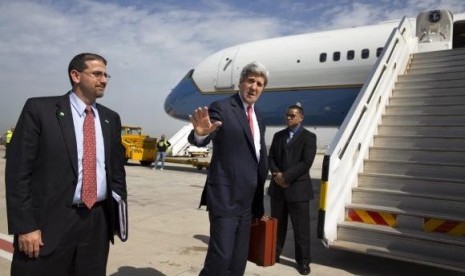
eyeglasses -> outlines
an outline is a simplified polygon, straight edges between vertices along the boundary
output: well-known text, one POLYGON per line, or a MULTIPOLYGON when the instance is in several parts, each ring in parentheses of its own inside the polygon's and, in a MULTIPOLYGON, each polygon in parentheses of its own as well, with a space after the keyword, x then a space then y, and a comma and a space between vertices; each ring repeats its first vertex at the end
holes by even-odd
POLYGON ((102 79, 102 77, 105 77, 107 81, 111 79, 111 76, 105 72, 97 71, 92 72, 90 73, 82 71, 81 73, 83 73, 89 76, 93 77, 97 79, 102 79))
POLYGON ((294 119, 297 115, 295 114, 286 114, 285 117, 288 118, 294 119))

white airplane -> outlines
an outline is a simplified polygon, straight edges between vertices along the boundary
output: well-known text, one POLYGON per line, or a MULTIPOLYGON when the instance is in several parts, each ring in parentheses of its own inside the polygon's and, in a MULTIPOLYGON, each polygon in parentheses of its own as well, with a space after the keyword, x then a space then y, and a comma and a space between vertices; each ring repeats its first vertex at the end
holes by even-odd
MULTIPOLYGON (((341 124, 382 50, 391 32, 399 23, 401 19, 374 25, 281 37, 257 41, 238 45, 218 51, 205 59, 187 74, 166 98, 164 107, 167 114, 178 119, 187 120, 194 109, 200 106, 207 106, 214 101, 237 91, 241 69, 250 62, 258 61, 266 65, 270 73, 270 80, 263 94, 257 104, 268 126, 277 126, 285 124, 283 115, 289 105, 300 102, 305 110, 304 124, 308 127, 337 127, 341 124)), ((413 26, 419 26, 416 31, 419 41, 426 42, 435 39, 452 41, 444 42, 446 48, 465 47, 465 14, 455 14, 442 10, 433 10, 421 13, 417 18, 409 19, 413 26), (451 28, 443 27, 453 22, 453 34, 450 32, 451 28), (428 32, 424 27, 428 26, 428 32)))

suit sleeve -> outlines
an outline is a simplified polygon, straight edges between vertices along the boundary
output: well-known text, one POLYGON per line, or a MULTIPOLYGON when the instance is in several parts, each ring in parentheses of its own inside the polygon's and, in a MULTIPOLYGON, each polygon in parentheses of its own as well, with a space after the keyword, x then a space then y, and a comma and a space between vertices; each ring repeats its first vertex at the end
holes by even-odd
POLYGON ((278 146, 278 142, 277 133, 275 133, 273 137, 272 143, 270 148, 269 150, 268 161, 269 169, 271 173, 278 172, 280 171, 279 167, 277 165, 274 160, 275 160, 277 154, 278 146))
POLYGON ((37 154, 39 146, 40 130, 40 122, 37 118, 35 109, 32 101, 28 100, 23 109, 16 125, 14 134, 8 148, 8 157, 6 162, 5 179, 8 226, 10 234, 19 234, 28 233, 39 229, 38 223, 34 216, 32 202, 32 187, 31 178, 34 161, 34 159, 37 154))
POLYGON ((124 159, 125 161, 124 152, 124 146, 122 145, 121 134, 121 122, 120 118, 117 113, 115 116, 115 127, 112 133, 112 145, 113 145, 111 161, 112 171, 111 177, 112 189, 125 200, 127 200, 127 194, 126 177, 124 165, 124 159))

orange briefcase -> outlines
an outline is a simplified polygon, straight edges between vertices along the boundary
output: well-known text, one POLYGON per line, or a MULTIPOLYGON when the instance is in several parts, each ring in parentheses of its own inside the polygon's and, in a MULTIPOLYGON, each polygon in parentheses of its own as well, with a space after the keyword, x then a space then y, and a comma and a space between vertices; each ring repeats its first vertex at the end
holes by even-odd
POLYGON ((275 264, 276 259, 276 250, 277 228, 278 220, 275 218, 268 217, 264 220, 256 219, 252 220, 249 247, 248 260, 255 263, 259 266, 271 266, 275 264))

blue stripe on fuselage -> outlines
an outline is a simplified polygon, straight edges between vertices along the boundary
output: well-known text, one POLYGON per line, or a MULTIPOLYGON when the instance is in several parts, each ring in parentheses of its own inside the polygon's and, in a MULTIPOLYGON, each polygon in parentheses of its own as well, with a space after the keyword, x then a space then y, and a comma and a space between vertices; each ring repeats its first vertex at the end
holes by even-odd
MULTIPOLYGON (((285 125, 284 115, 288 106, 300 102, 304 110, 305 114, 304 124, 308 126, 339 126, 343 121, 358 93, 361 88, 338 88, 334 89, 296 90, 269 91, 265 90, 256 104, 262 115, 267 125, 285 125)), ((203 94, 199 92, 192 79, 188 77, 182 80, 172 91, 166 99, 164 107, 166 113, 175 118, 183 120, 188 120, 188 115, 193 113, 194 109, 198 107, 208 106, 214 101, 227 97, 232 94, 203 94)))

